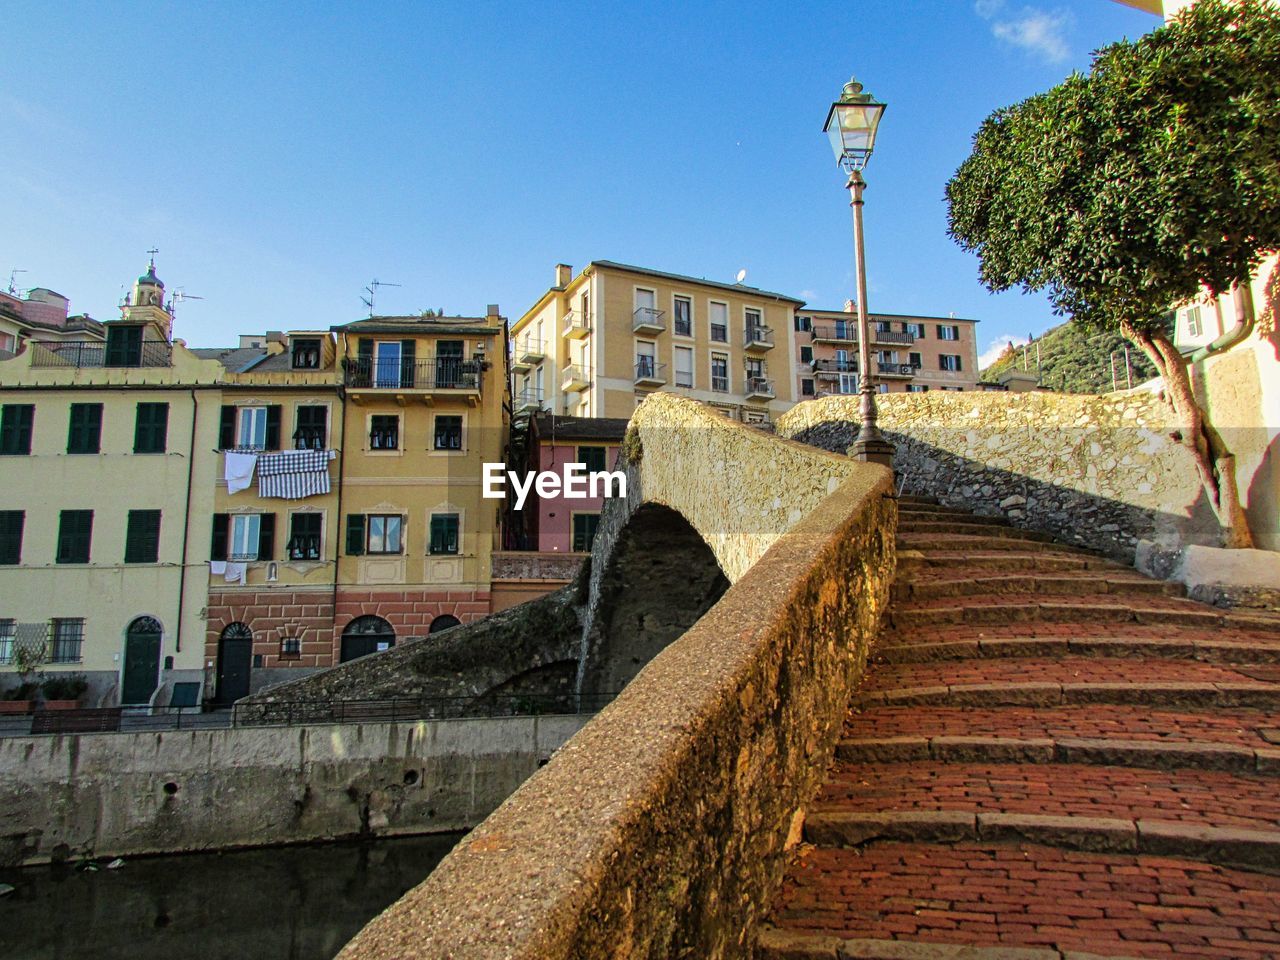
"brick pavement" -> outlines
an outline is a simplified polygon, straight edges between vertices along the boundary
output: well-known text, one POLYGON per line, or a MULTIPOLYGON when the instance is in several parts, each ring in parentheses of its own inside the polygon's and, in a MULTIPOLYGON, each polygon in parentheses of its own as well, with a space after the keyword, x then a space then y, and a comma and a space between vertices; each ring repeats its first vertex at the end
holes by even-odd
POLYGON ((904 497, 899 526, 899 570, 893 605, 870 669, 853 698, 835 763, 808 812, 804 835, 760 938, 756 955, 764 960, 1120 960, 1151 957, 1280 958, 1280 670, 1280 618, 1213 609, 1182 598, 1179 590, 1096 556, 933 504, 904 497))

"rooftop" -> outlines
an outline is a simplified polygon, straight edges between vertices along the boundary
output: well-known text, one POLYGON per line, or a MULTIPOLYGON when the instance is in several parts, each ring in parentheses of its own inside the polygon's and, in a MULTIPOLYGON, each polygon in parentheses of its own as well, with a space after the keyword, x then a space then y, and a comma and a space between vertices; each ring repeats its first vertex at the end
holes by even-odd
POLYGON ((664 272, 642 267, 606 260, 593 260, 588 267, 599 267, 630 272, 662 279, 691 283, 713 287, 741 294, 754 295, 804 305, 802 299, 741 284, 728 283, 689 276, 664 272))
POLYGON ((334 326, 329 329, 337 332, 415 334, 458 333, 492 333, 498 331, 503 318, 497 315, 482 317, 424 317, 412 315, 408 316, 376 316, 334 326))
POLYGON ((630 421, 625 418, 590 418, 566 416, 559 416, 544 412, 536 415, 536 426, 539 439, 543 441, 574 440, 588 440, 621 441, 630 421))

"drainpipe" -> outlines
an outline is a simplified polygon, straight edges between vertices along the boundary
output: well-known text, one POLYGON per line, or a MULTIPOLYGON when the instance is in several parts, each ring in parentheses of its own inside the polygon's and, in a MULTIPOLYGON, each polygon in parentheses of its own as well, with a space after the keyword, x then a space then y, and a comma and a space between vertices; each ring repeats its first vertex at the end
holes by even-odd
MULTIPOLYGON (((342 512, 342 498, 345 479, 345 407, 346 395, 345 386, 339 381, 337 391, 339 419, 342 425, 341 445, 339 449, 339 471, 337 485, 336 516, 334 520, 334 562, 333 585, 331 595, 331 648, 336 630, 337 603, 339 584, 339 566, 341 553, 345 539, 346 529, 342 512)), ((345 356, 345 341, 343 347, 345 356)))
POLYGON ((1188 358, 1188 364, 1194 364, 1202 361, 1215 354, 1226 351, 1240 343, 1252 333, 1256 319, 1251 287, 1249 283, 1237 286, 1236 323, 1233 328, 1209 344, 1198 349, 1188 358))
POLYGON ((180 652, 182 635, 189 537, 191 518, 191 497, 196 446, 196 430, 198 415, 198 401, 195 388, 190 388, 190 394, 192 405, 192 419, 188 457, 188 470, 186 494, 186 503, 181 560, 175 648, 175 652, 180 652))

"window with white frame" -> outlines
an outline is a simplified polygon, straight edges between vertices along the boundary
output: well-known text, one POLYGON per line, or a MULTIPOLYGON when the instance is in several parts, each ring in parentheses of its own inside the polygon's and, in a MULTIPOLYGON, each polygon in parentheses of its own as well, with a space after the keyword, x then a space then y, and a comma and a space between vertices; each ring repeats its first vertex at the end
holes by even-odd
POLYGON ((242 407, 237 410, 238 419, 237 446, 243 449, 263 449, 266 445, 267 421, 267 407, 242 407))
POLYGON ((938 338, 945 341, 957 341, 959 338, 959 327, 956 325, 937 325, 938 338))
POLYGON ((259 553, 259 543, 261 527, 261 514, 237 514, 232 517, 231 543, 229 560, 242 561, 257 560, 259 553))
POLYGON ((962 361, 960 355, 948 355, 944 354, 939 356, 940 365, 940 369, 944 371, 959 372, 962 370, 962 361))
POLYGON ((857 374, 841 373, 838 379, 838 391, 842 394, 852 394, 858 392, 858 378, 857 374))
POLYGON ((923 323, 908 322, 904 324, 905 332, 917 339, 922 339, 926 337, 925 326, 923 323))
POLYGON ((0 619, 0 663, 12 663, 14 655, 14 646, 16 631, 16 621, 12 619, 0 619))
POLYGON ((692 348, 676 346, 674 350, 675 372, 675 387, 693 388, 693 367, 694 361, 692 348))
POLYGON ((1188 336, 1193 337, 1200 337, 1203 332, 1203 327, 1201 313, 1201 308, 1198 306, 1193 306, 1186 309, 1186 317, 1188 336))
POLYGON ((367 554, 398 554, 402 552, 401 546, 403 519, 400 515, 368 515, 367 554))

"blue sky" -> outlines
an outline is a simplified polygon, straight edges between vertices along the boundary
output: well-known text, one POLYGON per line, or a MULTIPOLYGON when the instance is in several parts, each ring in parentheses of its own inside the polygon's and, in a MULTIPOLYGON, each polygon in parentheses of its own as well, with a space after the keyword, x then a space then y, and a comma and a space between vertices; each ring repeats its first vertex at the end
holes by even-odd
POLYGON ((1103 44, 1153 29, 1158 19, 1107 0, 869 0, 851 3, 526 4, 522 3, 284 4, 54 3, 10 0, 5 9, 6 51, 0 62, 0 183, 7 223, 0 233, 0 273, 23 267, 18 286, 48 286, 72 298, 72 310, 107 319, 154 244, 161 279, 205 299, 182 304, 175 333, 195 346, 229 344, 237 333, 333 325, 362 317, 361 288, 374 278, 403 284, 380 290, 379 313, 407 313, 430 307, 472 315, 494 301, 514 320, 552 283, 554 263, 610 259, 729 282, 744 267, 748 284, 799 295, 819 307, 838 307, 853 289, 848 200, 821 127, 829 103, 852 71, 888 106, 867 176, 868 303, 872 310, 979 318, 980 347, 1041 331, 1055 322, 1043 298, 987 294, 976 280, 976 263, 945 236, 944 183, 968 153, 971 135, 989 111, 1054 85, 1103 44))

